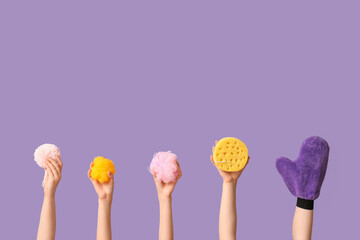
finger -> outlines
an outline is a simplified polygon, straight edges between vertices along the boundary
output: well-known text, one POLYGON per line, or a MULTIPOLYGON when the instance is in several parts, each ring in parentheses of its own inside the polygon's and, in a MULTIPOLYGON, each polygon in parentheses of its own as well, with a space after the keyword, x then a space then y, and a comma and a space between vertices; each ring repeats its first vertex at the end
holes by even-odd
POLYGON ((101 183, 97 180, 93 180, 91 179, 92 182, 95 188, 99 188, 101 185, 101 183))
POLYGON ((60 166, 57 160, 50 157, 46 157, 46 160, 51 162, 55 167, 58 166, 60 166))
POLYGON ((158 186, 159 184, 159 187, 162 183, 162 181, 158 179, 155 170, 153 173, 154 180, 156 185, 158 186))
POLYGON ((62 171, 63 164, 59 155, 56 155, 56 159, 62 171))
POLYGON ((88 172, 88 177, 91 181, 92 180, 91 177, 91 169, 89 169, 88 172))
POLYGON ((182 172, 180 168, 179 171, 179 173, 177 177, 176 181, 182 176, 182 172))
POLYGON ((52 170, 51 171, 54 177, 58 177, 60 175, 57 171, 55 167, 50 160, 46 160, 48 168, 52 170))
POLYGON ((89 169, 87 174, 89 179, 92 183, 94 186, 95 188, 97 185, 97 181, 93 179, 92 180, 91 173, 91 169, 89 169))
POLYGON ((55 160, 51 158, 47 158, 48 161, 54 166, 58 176, 62 175, 61 174, 61 168, 58 162, 55 160))
POLYGON ((245 167, 248 165, 250 158, 250 156, 249 156, 247 161, 245 167))
POLYGON ((62 163, 60 159, 59 159, 57 155, 56 154, 56 159, 54 160, 55 159, 50 159, 53 164, 56 168, 56 169, 58 172, 59 176, 61 176, 62 170, 62 163))
POLYGON ((110 181, 113 181, 113 176, 114 176, 111 172, 110 170, 108 173, 108 175, 110 179, 110 181))
POLYGON ((157 182, 156 172, 154 170, 152 174, 153 174, 154 181, 157 182))
POLYGON ((50 161, 49 159, 46 159, 47 168, 50 172, 51 170, 51 173, 53 177, 57 177, 59 175, 55 167, 50 161))
POLYGON ((53 177, 55 177, 55 175, 52 169, 49 165, 50 165, 46 160, 45 162, 46 167, 47 165, 46 172, 47 170, 47 175, 49 175, 53 177))
POLYGON ((176 184, 181 177, 182 176, 182 172, 180 172, 176 179, 173 183, 176 184))
POLYGON ((214 160, 213 155, 210 156, 210 157, 213 164, 217 169, 219 172, 220 173, 224 172, 216 165, 216 164, 214 160))

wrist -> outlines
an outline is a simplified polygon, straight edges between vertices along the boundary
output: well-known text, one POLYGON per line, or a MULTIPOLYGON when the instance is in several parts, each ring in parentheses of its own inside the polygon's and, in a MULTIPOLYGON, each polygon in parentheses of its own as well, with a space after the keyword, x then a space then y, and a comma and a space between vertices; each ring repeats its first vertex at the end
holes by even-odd
POLYGON ((48 194, 44 194, 44 201, 55 201, 55 195, 54 194, 52 195, 48 194))
POLYGON ((98 198, 98 200, 99 204, 103 204, 110 205, 111 207, 112 201, 112 197, 106 197, 104 198, 98 198))
POLYGON ((237 183, 237 182, 239 178, 240 177, 228 176, 223 176, 223 182, 226 183, 237 183))
POLYGON ((237 178, 236 180, 232 179, 233 180, 223 180, 223 185, 235 185, 236 187, 237 182, 237 178))
POLYGON ((236 181, 225 182, 224 180, 223 185, 223 190, 225 188, 230 189, 228 188, 235 189, 237 184, 236 185, 236 181))
POLYGON ((310 200, 299 198, 297 198, 297 202, 296 206, 303 209, 309 210, 313 210, 314 208, 314 200, 310 200))
POLYGON ((158 198, 159 202, 166 201, 166 200, 170 200, 171 202, 172 198, 171 195, 164 195, 158 194, 158 198))
POLYGON ((160 209, 164 208, 166 206, 171 206, 172 204, 172 200, 171 196, 162 196, 164 197, 159 197, 159 205, 160 209))
POLYGON ((44 200, 45 198, 48 199, 55 199, 55 192, 51 192, 51 193, 45 191, 44 194, 44 200))

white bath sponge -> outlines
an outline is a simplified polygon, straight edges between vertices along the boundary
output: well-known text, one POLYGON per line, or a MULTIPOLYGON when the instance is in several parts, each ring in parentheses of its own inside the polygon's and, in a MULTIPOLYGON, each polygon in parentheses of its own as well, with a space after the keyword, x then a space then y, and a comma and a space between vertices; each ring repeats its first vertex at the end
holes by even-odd
MULTIPOLYGON (((37 148, 34 153, 34 159, 35 161, 40 167, 45 168, 45 161, 46 157, 49 157, 53 159, 56 159, 56 155, 58 155, 60 158, 60 151, 58 147, 56 145, 52 144, 43 144, 37 148)), ((44 182, 46 175, 46 170, 45 172, 44 179, 42 185, 44 188, 44 182)))

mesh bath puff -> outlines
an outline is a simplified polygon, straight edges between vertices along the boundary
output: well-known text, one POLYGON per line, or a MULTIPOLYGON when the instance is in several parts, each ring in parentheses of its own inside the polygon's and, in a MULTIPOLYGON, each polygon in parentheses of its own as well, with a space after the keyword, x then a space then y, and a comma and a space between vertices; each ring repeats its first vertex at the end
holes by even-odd
MULTIPOLYGON (((45 168, 45 161, 46 157, 49 157, 53 159, 56 159, 56 155, 60 156, 60 151, 58 147, 56 145, 52 144, 42 144, 35 150, 34 155, 34 159, 35 161, 40 167, 45 168)), ((45 170, 44 180, 43 178, 42 186, 44 186, 44 181, 46 176, 46 172, 45 170)))
POLYGON ((101 183, 105 183, 110 181, 108 174, 109 170, 111 173, 112 174, 116 174, 115 167, 112 161, 101 156, 97 156, 93 161, 93 163, 91 167, 90 177, 94 180, 96 180, 101 183))
POLYGON ((242 170, 246 165, 248 161, 248 150, 246 146, 243 142, 236 138, 232 137, 225 137, 220 140, 213 149, 213 158, 215 165, 224 171, 230 172, 234 172, 242 170))
POLYGON ((178 178, 181 172, 179 166, 177 162, 177 156, 173 153, 169 151, 167 152, 161 152, 155 153, 151 162, 150 167, 150 171, 152 174, 156 173, 156 179, 165 183, 175 182, 178 178))

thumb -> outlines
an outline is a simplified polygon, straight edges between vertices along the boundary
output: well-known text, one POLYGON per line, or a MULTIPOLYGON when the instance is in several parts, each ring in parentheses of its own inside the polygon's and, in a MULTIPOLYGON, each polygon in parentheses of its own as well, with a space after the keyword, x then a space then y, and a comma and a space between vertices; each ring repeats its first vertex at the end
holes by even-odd
POLYGON ((113 181, 113 178, 114 176, 111 171, 108 172, 108 176, 110 179, 110 181, 113 181))

